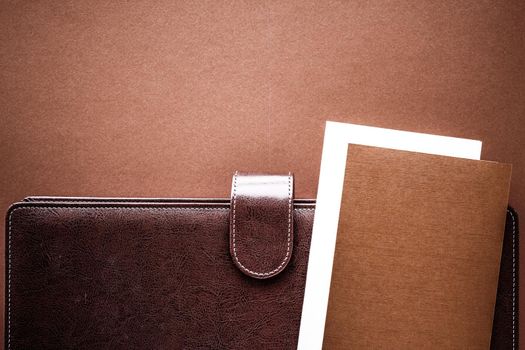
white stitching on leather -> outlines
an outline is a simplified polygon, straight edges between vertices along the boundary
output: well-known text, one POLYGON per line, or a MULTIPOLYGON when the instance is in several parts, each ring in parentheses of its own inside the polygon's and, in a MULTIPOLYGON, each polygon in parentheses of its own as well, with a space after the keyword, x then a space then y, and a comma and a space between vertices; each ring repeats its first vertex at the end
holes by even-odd
POLYGON ((282 262, 276 268, 271 271, 267 272, 256 272, 249 269, 244 266, 239 260, 237 255, 236 242, 236 195, 237 181, 238 171, 236 171, 234 175, 233 188, 233 195, 232 193, 233 201, 232 236, 233 254, 234 258, 240 268, 246 272, 252 275, 261 276, 269 276, 274 274, 280 271, 285 265, 290 255, 291 235, 291 217, 292 204, 291 181, 291 172, 288 173, 288 224, 287 243, 286 254, 282 262))
POLYGON ((515 217, 513 212, 507 209, 508 213, 511 215, 512 221, 512 231, 513 229, 512 236, 512 349, 514 350, 516 344, 515 337, 516 339, 515 330, 515 323, 516 316, 515 303, 516 295, 515 291, 516 285, 515 261, 516 263, 515 254, 515 227, 516 229, 515 221, 515 217))
POLYGON ((7 329, 8 327, 7 345, 8 349, 11 349, 11 292, 11 269, 12 271, 11 264, 11 236, 12 216, 14 212, 21 208, 19 207, 12 210, 9 215, 8 226, 8 282, 8 300, 7 304, 8 308, 7 313, 8 319, 7 329))

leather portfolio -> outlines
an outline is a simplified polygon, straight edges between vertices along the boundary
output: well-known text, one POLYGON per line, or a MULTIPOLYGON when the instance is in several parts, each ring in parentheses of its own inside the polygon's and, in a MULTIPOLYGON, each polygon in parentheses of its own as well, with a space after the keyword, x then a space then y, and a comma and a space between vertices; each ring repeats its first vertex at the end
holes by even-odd
MULTIPOLYGON (((11 349, 295 349, 297 345, 315 200, 294 199, 293 175, 234 174, 230 199, 164 199, 29 197, 11 206, 6 217, 6 314, 5 347, 11 349)), ((510 207, 507 213, 497 297, 492 332, 492 349, 518 349, 518 217, 510 207)))

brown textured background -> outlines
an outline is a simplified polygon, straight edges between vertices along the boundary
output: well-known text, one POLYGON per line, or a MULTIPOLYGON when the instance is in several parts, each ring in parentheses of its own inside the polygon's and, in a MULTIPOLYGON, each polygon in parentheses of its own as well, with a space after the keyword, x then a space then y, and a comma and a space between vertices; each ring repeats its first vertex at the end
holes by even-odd
POLYGON ((0 162, 0 209, 27 195, 159 196, 166 197, 228 197, 233 170, 279 172, 290 170, 296 174, 296 193, 299 198, 315 198, 324 123, 326 119, 484 140, 483 159, 514 163, 510 201, 525 218, 525 120, 525 4, 521 1, 422 1, 411 2, 391 1, 350 2, 268 1, 221 2, 209 1, 194 4, 189 1, 59 2, 4 1, 0 5, 0 162))

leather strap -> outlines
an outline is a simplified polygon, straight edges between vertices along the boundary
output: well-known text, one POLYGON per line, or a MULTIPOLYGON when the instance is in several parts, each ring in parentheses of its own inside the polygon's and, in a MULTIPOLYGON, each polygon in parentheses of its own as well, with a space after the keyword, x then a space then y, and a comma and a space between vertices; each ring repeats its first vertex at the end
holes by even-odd
POLYGON ((280 273, 287 265, 291 258, 293 245, 293 175, 266 175, 243 173, 236 172, 233 177, 232 185, 230 219, 230 252, 236 266, 245 274, 254 278, 263 279, 272 277, 280 273))

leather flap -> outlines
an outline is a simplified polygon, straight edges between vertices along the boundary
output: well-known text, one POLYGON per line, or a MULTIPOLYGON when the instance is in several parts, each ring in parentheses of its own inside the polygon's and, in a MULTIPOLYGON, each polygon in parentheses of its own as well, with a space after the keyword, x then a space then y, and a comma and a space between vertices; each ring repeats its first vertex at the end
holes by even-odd
POLYGON ((236 266, 245 274, 254 278, 262 279, 269 278, 278 274, 286 267, 292 254, 293 240, 293 176, 290 172, 286 175, 266 175, 243 173, 236 172, 233 177, 232 186, 230 218, 230 252, 236 266))

